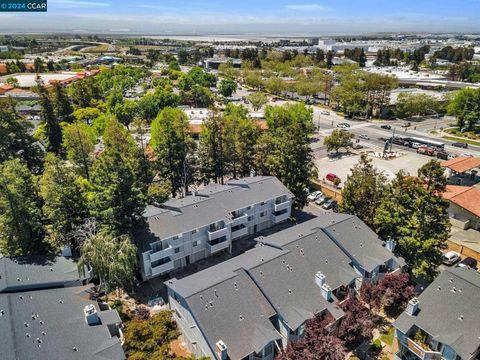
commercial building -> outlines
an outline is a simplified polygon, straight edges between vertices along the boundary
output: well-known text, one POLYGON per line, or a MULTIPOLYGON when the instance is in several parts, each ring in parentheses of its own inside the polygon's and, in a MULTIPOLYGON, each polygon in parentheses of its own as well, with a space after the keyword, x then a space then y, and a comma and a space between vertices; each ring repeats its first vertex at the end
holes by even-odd
POLYGON ((74 260, 58 257, 38 257, 0 258, 0 347, 2 359, 47 360, 79 359, 84 360, 124 360, 125 356, 122 347, 123 336, 120 328, 121 320, 116 310, 111 310, 106 303, 98 303, 90 299, 91 285, 82 285, 89 280, 88 270, 86 276, 80 275, 74 260))
POLYGON ((237 180, 230 180, 224 185, 212 184, 193 194, 181 199, 172 199, 163 204, 161 208, 151 206, 147 207, 145 214, 147 225, 143 228, 138 230, 134 236, 140 252, 140 266, 143 277, 147 279, 164 274, 183 267, 221 251, 231 251, 232 243, 245 236, 254 234, 290 218, 293 194, 276 177, 250 177, 237 180))
POLYGON ((333 330, 345 313, 337 305, 364 282, 379 278, 388 273, 401 271, 403 260, 396 257, 391 251, 393 244, 383 243, 376 234, 355 216, 331 213, 321 216, 266 237, 257 238, 257 247, 231 259, 182 279, 171 279, 164 283, 168 289, 169 304, 189 350, 197 356, 206 356, 219 360, 270 360, 290 342, 299 339, 303 334, 306 322, 318 314, 323 315, 330 314, 333 318, 333 330))
POLYGON ((413 360, 426 359, 464 360, 477 359, 480 353, 480 314, 478 310, 480 295, 480 274, 474 270, 466 268, 452 268, 442 272, 419 297, 410 301, 405 311, 395 322, 394 360, 409 359, 413 360))

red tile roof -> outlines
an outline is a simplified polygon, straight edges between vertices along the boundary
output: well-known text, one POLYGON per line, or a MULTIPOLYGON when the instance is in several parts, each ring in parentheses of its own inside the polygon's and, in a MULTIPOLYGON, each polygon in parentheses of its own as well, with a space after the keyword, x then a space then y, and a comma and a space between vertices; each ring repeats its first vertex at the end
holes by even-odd
POLYGON ((442 167, 446 167, 458 173, 462 173, 480 167, 480 158, 470 157, 458 157, 450 160, 444 161, 441 164, 442 167))
POLYGON ((476 216, 480 217, 480 189, 473 187, 467 187, 448 185, 446 191, 442 196, 442 197, 459 206, 463 208, 476 216))

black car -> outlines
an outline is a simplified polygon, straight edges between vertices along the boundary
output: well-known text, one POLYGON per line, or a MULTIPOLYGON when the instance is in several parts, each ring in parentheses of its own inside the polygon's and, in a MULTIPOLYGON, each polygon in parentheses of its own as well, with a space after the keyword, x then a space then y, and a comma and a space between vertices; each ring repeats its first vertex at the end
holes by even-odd
POLYGON ((452 143, 452 146, 466 149, 467 147, 468 149, 468 145, 467 143, 457 142, 456 143, 452 143))
POLYGON ((467 257, 461 261, 457 266, 460 267, 468 267, 466 268, 476 269, 477 265, 477 260, 471 257, 467 257))
POLYGON ((443 152, 439 151, 436 155, 438 159, 447 160, 448 160, 448 154, 447 152, 443 152))
POLYGON ((386 124, 380 126, 382 127, 380 128, 384 129, 391 130, 391 126, 386 124))

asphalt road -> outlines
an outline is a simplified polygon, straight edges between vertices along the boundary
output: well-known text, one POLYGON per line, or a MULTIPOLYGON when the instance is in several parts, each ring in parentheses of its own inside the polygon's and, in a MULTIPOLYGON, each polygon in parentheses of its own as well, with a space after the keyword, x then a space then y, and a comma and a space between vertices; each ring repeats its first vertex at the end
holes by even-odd
MULTIPOLYGON (((458 156, 463 153, 467 153, 476 156, 480 156, 480 147, 469 145, 469 149, 464 149, 451 146, 453 142, 448 140, 432 136, 428 133, 436 127, 438 128, 452 126, 453 119, 449 118, 445 119, 427 119, 421 122, 413 123, 412 126, 406 129, 400 126, 405 121, 388 121, 388 124, 392 126, 391 130, 381 129, 382 122, 373 121, 347 120, 328 109, 329 115, 323 114, 324 110, 318 107, 314 107, 314 123, 319 127, 318 140, 311 145, 317 157, 323 157, 328 154, 323 144, 324 137, 330 135, 334 128, 335 130, 338 124, 345 122, 351 126, 347 130, 355 135, 356 140, 359 135, 364 134, 368 136, 369 140, 360 139, 360 143, 364 148, 378 151, 382 151, 385 143, 385 139, 391 137, 394 130, 396 135, 401 136, 413 136, 441 142, 446 144, 445 150, 458 156)), ((394 144, 391 149, 412 152, 417 150, 394 144)))

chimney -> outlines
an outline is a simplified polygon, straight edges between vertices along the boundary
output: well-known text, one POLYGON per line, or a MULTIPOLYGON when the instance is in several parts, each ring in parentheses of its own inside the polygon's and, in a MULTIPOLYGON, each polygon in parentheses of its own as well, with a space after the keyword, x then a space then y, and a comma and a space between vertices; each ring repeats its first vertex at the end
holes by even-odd
POLYGON ((419 305, 419 301, 418 298, 414 297, 408 303, 407 307, 405 311, 408 315, 415 316, 416 312, 417 313, 419 305))
POLYGON ((332 300, 332 292, 331 287, 326 284, 323 284, 321 287, 321 293, 324 298, 329 302, 332 300))
POLYGON ((315 281, 317 285, 321 288, 325 283, 325 275, 323 273, 319 272, 318 271, 315 275, 315 281))
POLYGON ((391 239, 386 241, 386 247, 389 251, 393 253, 395 249, 396 244, 395 240, 391 239))
POLYGON ((216 348, 215 350, 217 355, 220 360, 226 360, 227 358, 227 347, 223 341, 221 340, 219 340, 216 344, 216 348))
POLYGON ((84 307, 84 312, 86 323, 89 325, 95 325, 100 323, 100 319, 98 316, 97 310, 93 304, 91 304, 84 307))

